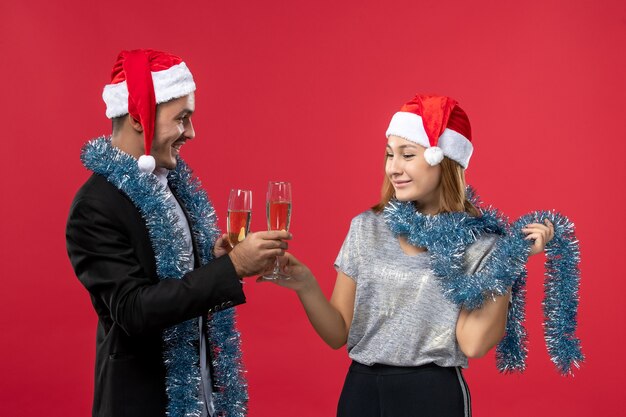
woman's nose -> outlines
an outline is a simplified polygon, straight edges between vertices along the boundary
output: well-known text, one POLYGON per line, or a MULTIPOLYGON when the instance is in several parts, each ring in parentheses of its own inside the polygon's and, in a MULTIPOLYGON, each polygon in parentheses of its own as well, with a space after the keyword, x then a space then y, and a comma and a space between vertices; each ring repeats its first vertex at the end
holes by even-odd
POLYGON ((399 158, 390 158, 390 160, 388 160, 388 173, 391 174, 398 174, 402 172, 402 162, 397 159, 399 158))

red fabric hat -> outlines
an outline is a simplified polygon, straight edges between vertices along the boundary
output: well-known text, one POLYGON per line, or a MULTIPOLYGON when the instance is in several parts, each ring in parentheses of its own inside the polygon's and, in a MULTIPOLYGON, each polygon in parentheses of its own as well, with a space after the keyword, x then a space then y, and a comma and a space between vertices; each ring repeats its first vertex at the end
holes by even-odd
POLYGON ((467 115, 458 105, 457 101, 449 97, 443 96, 418 94, 413 99, 402 106, 401 110, 393 116, 386 133, 387 137, 394 135, 416 143, 426 148, 424 156, 428 163, 433 166, 439 164, 445 155, 467 169, 473 150, 471 139, 471 127, 467 115))
POLYGON ((156 105, 165 102, 187 95, 194 91, 196 87, 191 73, 180 57, 163 52, 146 49, 128 51, 122 51, 118 56, 113 68, 111 76, 111 83, 105 86, 102 95, 107 107, 106 114, 109 119, 129 114, 141 123, 144 130, 144 138, 145 154, 140 157, 138 162, 139 168, 144 172, 152 172, 155 167, 155 160, 150 154, 154 130, 156 105))

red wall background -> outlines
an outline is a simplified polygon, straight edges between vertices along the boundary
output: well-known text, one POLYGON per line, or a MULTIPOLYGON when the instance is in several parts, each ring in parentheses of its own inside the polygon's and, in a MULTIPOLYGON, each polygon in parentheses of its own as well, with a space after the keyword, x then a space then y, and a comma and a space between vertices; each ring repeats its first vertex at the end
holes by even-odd
MULTIPOLYGON (((467 373, 476 416, 623 416, 624 349, 625 173, 626 7, 623 1, 526 1, 522 2, 460 1, 187 1, 97 2, 24 0, 1 3, 0 13, 2 169, 1 240, 2 301, 0 307, 0 416, 87 416, 91 406, 96 317, 87 294, 72 273, 65 251, 64 226, 72 196, 88 174, 79 161, 79 148, 88 139, 111 131, 100 95, 118 51, 145 46, 180 54, 193 70, 198 85, 195 139, 182 152, 206 186, 224 225, 227 195, 231 186, 254 189, 253 230, 264 228, 264 191, 270 178, 293 182, 294 203, 292 252, 310 265, 328 295, 336 278, 332 264, 353 217, 377 201, 382 174, 384 132, 391 115, 416 92, 437 92, 457 98, 471 117, 476 150, 467 177, 485 199, 515 218, 533 209, 558 209, 575 221, 582 249, 579 331, 587 361, 572 379, 558 376, 547 355, 541 332, 542 254, 529 262, 528 329, 531 337, 528 369, 523 375, 503 376, 496 373, 493 355, 472 362, 467 373)), ((250 416, 332 416, 349 362, 344 348, 335 352, 319 341, 294 295, 283 288, 246 283, 247 304, 237 309, 250 385, 250 416)))

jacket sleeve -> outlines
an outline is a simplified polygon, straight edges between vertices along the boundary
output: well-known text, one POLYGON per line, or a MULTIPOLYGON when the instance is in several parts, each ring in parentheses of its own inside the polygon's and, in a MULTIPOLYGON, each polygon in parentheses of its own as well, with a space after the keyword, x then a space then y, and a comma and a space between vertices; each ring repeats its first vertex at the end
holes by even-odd
POLYGON ((162 329, 209 312, 213 312, 246 302, 242 287, 229 256, 223 256, 186 274, 182 279, 158 279, 154 276, 149 276, 145 267, 141 265, 127 228, 106 203, 95 199, 79 199, 72 205, 66 229, 67 250, 76 275, 89 292, 99 316, 107 316, 130 335, 162 329))

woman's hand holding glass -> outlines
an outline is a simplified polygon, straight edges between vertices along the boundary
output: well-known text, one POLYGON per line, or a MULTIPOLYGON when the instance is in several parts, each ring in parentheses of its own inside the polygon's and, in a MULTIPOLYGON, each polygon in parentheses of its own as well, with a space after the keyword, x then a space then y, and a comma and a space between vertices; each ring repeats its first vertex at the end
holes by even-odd
POLYGON ((280 286, 288 288, 295 291, 300 294, 304 293, 314 288, 317 284, 316 280, 309 268, 290 253, 285 253, 279 260, 279 267, 280 273, 290 277, 290 279, 271 279, 269 280, 264 277, 259 277, 256 282, 270 281, 280 286))

